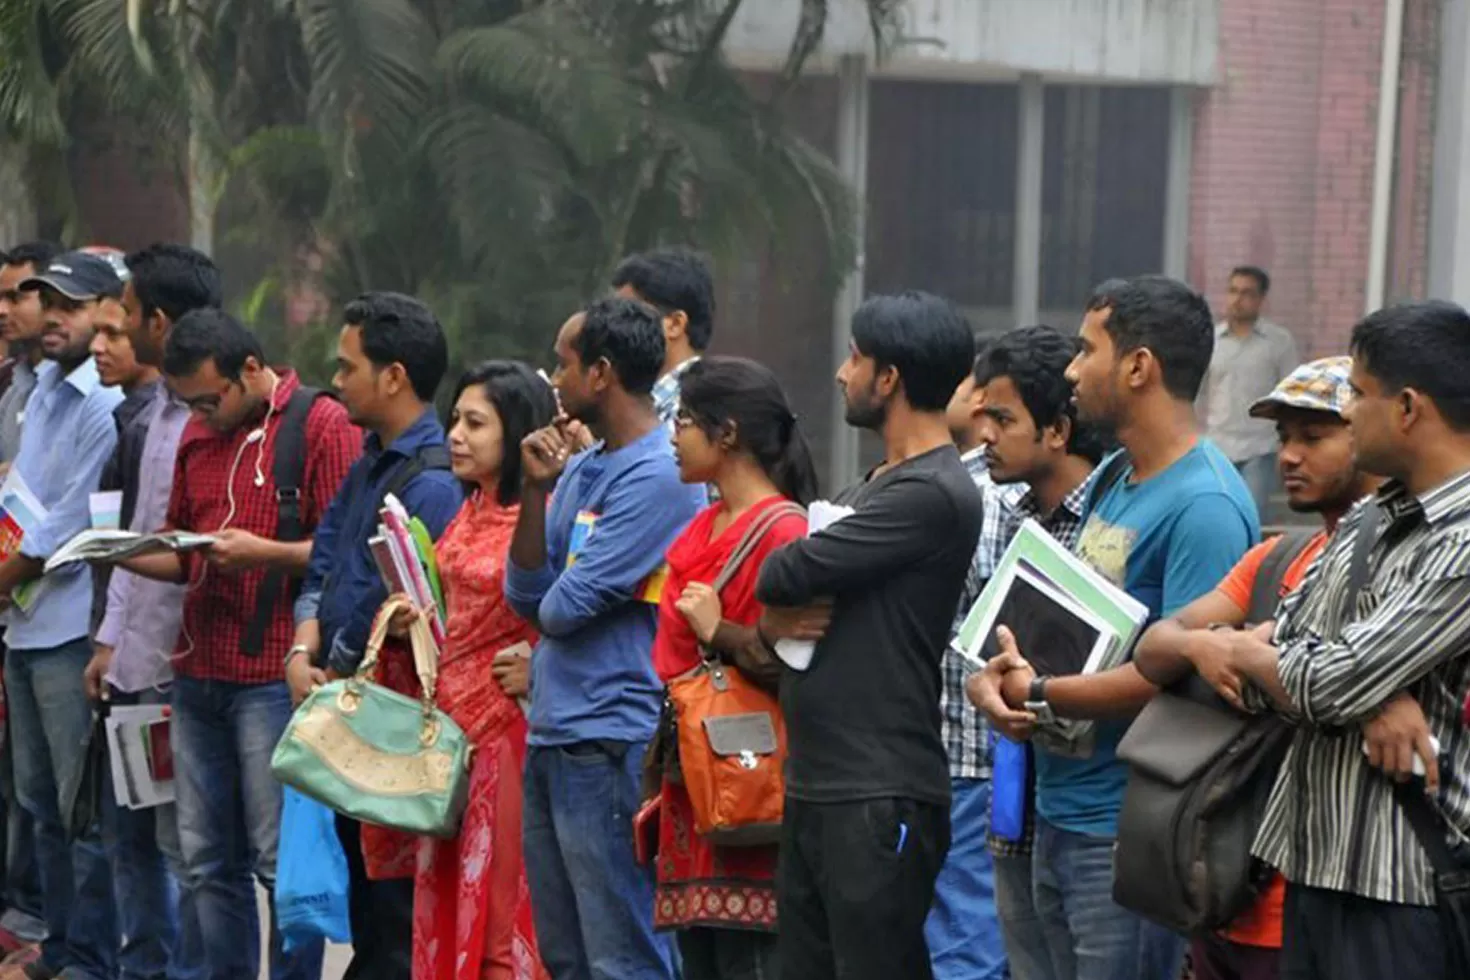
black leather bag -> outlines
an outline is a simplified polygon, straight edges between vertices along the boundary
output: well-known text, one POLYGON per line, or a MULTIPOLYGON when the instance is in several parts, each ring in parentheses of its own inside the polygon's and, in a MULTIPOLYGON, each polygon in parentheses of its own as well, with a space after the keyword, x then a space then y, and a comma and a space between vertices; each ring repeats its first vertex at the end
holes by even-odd
POLYGON ((68 840, 76 840, 96 830, 101 819, 102 793, 107 777, 106 768, 109 764, 107 738, 105 727, 106 711, 94 710, 92 723, 79 755, 79 767, 71 782, 70 793, 63 815, 68 840))

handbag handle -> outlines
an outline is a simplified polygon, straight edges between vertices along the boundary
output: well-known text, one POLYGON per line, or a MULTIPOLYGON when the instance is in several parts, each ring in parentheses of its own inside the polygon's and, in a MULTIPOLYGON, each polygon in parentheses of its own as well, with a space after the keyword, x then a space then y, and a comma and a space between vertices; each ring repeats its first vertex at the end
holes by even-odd
POLYGON ((344 712, 350 714, 362 700, 362 685, 374 681, 381 653, 393 616, 404 609, 416 614, 409 628, 410 645, 421 690, 420 698, 424 723, 420 738, 422 745, 431 746, 437 741, 439 733, 436 704, 438 652, 427 621, 406 597, 391 598, 382 605, 375 616, 363 659, 354 675, 346 680, 338 704, 344 712))
MULTIPOLYGON (((776 523, 789 516, 806 516, 806 511, 799 505, 790 501, 784 501, 771 507, 753 520, 728 558, 711 586, 717 597, 759 545, 764 537, 776 523)), ((718 656, 706 646, 701 645, 701 655, 706 665, 713 667, 718 664, 718 656)))

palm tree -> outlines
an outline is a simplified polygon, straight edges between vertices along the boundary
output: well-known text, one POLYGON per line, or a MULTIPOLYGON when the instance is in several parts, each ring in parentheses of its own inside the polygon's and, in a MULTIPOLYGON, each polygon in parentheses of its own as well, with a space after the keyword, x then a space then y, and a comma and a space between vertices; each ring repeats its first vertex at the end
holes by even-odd
MULTIPOLYGON (((397 288, 431 297, 447 323, 477 333, 479 349, 516 354, 603 283, 621 255, 664 241, 693 242, 725 258, 802 228, 819 227, 839 275, 854 261, 853 200, 829 161, 785 126, 780 112, 786 83, 758 98, 723 57, 723 42, 744 0, 159 0, 0 0, 0 124, 35 146, 64 146, 67 101, 78 91, 101 92, 112 111, 138 114, 189 152, 179 161, 193 191, 196 226, 205 238, 217 205, 226 223, 294 263, 304 248, 321 258, 328 290, 338 298, 366 288, 397 288)), ((800 0, 801 15, 782 80, 794 80, 821 39, 828 17, 827 0, 800 0)), ((867 0, 876 38, 886 38, 903 0, 867 0)))

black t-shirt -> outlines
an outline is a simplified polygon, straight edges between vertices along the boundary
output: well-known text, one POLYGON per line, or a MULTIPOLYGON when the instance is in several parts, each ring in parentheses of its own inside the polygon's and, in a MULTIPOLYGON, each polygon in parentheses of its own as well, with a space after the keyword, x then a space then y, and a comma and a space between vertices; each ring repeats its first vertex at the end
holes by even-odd
POLYGON ((897 796, 948 805, 950 784, 940 719, 941 660, 964 581, 981 530, 982 499, 954 447, 943 447, 906 461, 842 493, 834 502, 856 511, 817 535, 792 543, 770 555, 763 564, 756 595, 766 606, 800 607, 825 596, 835 599, 834 617, 806 672, 784 671, 780 700, 788 728, 787 791, 795 798, 818 804, 897 796))

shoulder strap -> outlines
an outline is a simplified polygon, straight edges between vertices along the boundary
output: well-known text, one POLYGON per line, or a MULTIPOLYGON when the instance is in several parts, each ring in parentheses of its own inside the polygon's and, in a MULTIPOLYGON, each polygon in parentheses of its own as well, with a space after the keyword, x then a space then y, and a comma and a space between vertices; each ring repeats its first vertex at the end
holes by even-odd
POLYGON ((1446 840, 1444 821, 1434 809, 1419 784, 1411 782, 1394 784, 1395 797, 1421 846, 1425 851, 1436 873, 1441 875, 1462 869, 1463 865, 1446 840))
POLYGON ((716 594, 720 593, 759 544, 769 530, 782 519, 789 516, 805 516, 805 510, 795 503, 787 501, 773 506, 758 516, 748 527, 740 541, 727 560, 712 586, 716 594))
POLYGON ((1370 572, 1368 558, 1375 541, 1381 510, 1376 500, 1370 499, 1364 504, 1356 531, 1348 581, 1349 609, 1352 609, 1357 597, 1367 584, 1370 572))
POLYGON ((1249 608, 1247 612, 1247 622, 1256 624, 1265 622, 1273 618, 1281 597, 1284 580, 1288 570, 1319 532, 1309 527, 1290 531, 1276 538, 1270 550, 1265 556, 1257 571, 1252 588, 1249 608))
MULTIPOLYGON (((284 542, 299 542, 307 537, 302 508, 302 487, 306 462, 306 422, 316 398, 327 395, 321 390, 303 385, 291 394, 282 413, 274 444, 272 470, 275 485, 277 520, 275 539, 284 542)), ((287 577, 284 571, 273 567, 266 572, 258 590, 255 611, 242 636, 242 651, 249 656, 259 656, 264 648, 264 639, 287 577)))
POLYGON ((385 481, 375 502, 374 513, 380 511, 388 496, 392 495, 400 499, 410 483, 419 475, 430 470, 448 470, 452 467, 449 452, 445 444, 423 446, 412 456, 399 463, 385 481))

